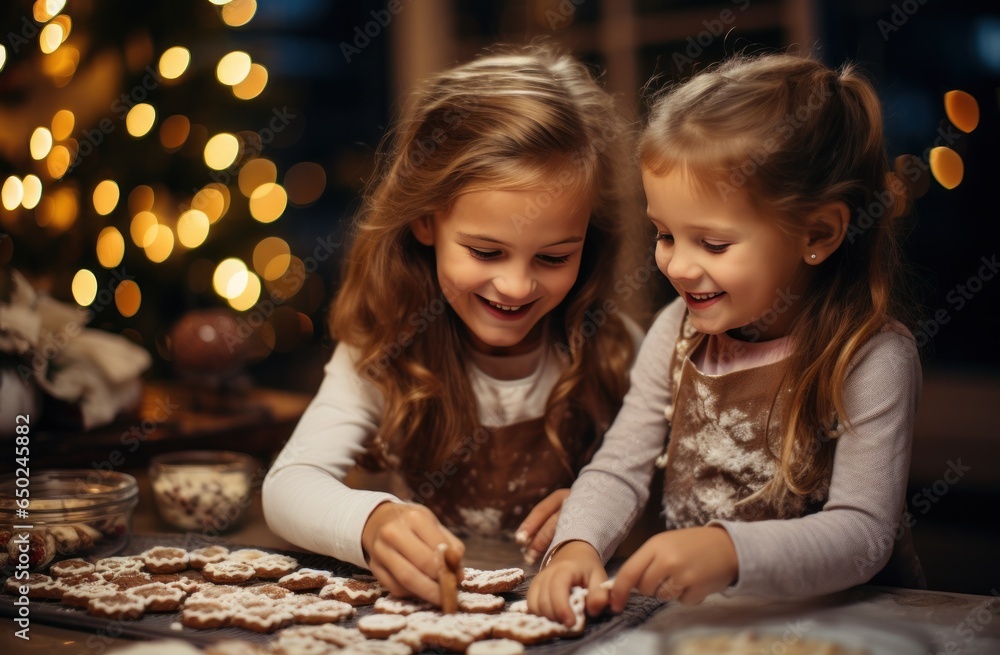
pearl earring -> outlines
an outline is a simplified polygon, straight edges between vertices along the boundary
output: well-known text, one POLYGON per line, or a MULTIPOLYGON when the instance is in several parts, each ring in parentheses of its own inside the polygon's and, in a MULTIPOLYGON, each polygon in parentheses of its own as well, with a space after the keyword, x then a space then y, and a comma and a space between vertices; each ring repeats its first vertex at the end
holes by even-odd
POLYGON ((815 253, 814 253, 810 255, 810 259, 815 260, 817 256, 815 253))

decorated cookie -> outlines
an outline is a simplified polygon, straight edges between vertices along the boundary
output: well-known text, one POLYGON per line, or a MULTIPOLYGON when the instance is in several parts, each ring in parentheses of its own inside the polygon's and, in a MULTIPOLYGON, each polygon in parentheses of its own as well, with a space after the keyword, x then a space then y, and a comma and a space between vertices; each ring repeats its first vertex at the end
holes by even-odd
POLYGON ((61 602, 65 605, 76 607, 87 608, 91 599, 99 597, 117 594, 122 592, 118 588, 105 582, 91 582, 74 586, 65 590, 61 598, 61 602))
POLYGON ((511 639, 525 645, 532 645, 544 642, 562 635, 566 630, 564 626, 547 618, 530 614, 506 613, 497 617, 492 630, 492 637, 500 639, 511 639))
POLYGON ((473 643, 465 651, 466 655, 522 655, 525 651, 523 644, 514 640, 506 639, 490 639, 473 643))
POLYGON ((458 607, 462 612, 475 613, 492 613, 497 612, 503 609, 505 605, 505 601, 502 597, 490 594, 463 591, 458 593, 458 607))
POLYGON ((184 570, 188 568, 189 556, 186 550, 180 548, 166 547, 155 547, 143 552, 140 556, 144 563, 146 570, 153 573, 171 573, 184 570))
POLYGON ((118 620, 132 620, 141 618, 144 612, 146 603, 145 599, 121 592, 108 595, 103 595, 90 599, 87 605, 87 613, 102 618, 118 620))
POLYGON ((524 570, 519 568, 511 568, 495 570, 482 570, 471 568, 463 568, 463 578, 460 583, 461 587, 465 590, 471 592, 493 594, 510 592, 524 581, 524 570))
POLYGON ((319 595, 324 598, 338 600, 357 606, 370 605, 387 592, 378 582, 367 582, 350 578, 336 577, 330 577, 326 585, 320 590, 319 595))
POLYGON ((423 601, 412 599, 389 596, 376 599, 373 608, 374 612, 405 615, 420 611, 429 610, 433 608, 431 604, 423 601))
POLYGON ((206 564, 201 571, 206 580, 218 584, 236 584, 248 581, 255 575, 255 568, 249 563, 233 560, 226 560, 219 562, 206 564))
POLYGON ((278 579, 295 571, 298 567, 298 561, 294 558, 285 555, 275 554, 268 554, 267 556, 254 559, 248 562, 253 566, 258 577, 268 579, 278 579))
POLYGON ((279 643, 287 637, 307 637, 319 640, 337 647, 345 647, 351 644, 365 641, 365 636, 356 628, 350 628, 329 624, 320 625, 300 625, 287 628, 280 633, 278 639, 279 643))
POLYGON ((95 572, 108 579, 120 574, 128 572, 140 572, 144 567, 144 563, 142 559, 135 557, 115 556, 117 557, 108 557, 100 559, 95 562, 95 572))
POLYGON ((407 626, 407 620, 405 616, 397 614, 370 614, 359 619, 357 623, 357 627, 366 637, 374 639, 385 639, 403 629, 407 626))
POLYGON ((98 568, 85 560, 77 558, 65 559, 56 563, 49 567, 49 575, 57 578, 61 578, 88 573, 92 573, 98 568))
POLYGON ((249 608, 243 607, 237 609, 230 620, 231 625, 260 633, 269 633, 291 624, 293 618, 291 613, 270 603, 262 606, 249 608))
POLYGON ((302 602, 291 604, 290 611, 295 622, 303 624, 322 624, 333 623, 354 616, 356 610, 350 604, 330 599, 318 599, 311 602, 302 602))
POLYGON ((390 641, 368 640, 363 642, 358 642, 338 651, 336 651, 337 655, 410 655, 415 651, 402 643, 390 641))
POLYGON ((182 608, 181 617, 183 626, 195 629, 206 629, 222 627, 228 625, 235 611, 232 605, 217 601, 186 602, 182 608))
POLYGON ((161 582, 154 582, 130 589, 126 593, 144 599, 146 612, 164 612, 177 610, 186 595, 182 590, 161 582))
POLYGON ((293 591, 302 591, 314 589, 320 589, 326 585, 331 576, 331 572, 320 570, 307 568, 303 568, 280 578, 277 583, 280 586, 293 591))
POLYGON ((199 569, 203 568, 206 564, 218 562, 222 561, 230 556, 230 552, 228 548, 218 545, 214 545, 192 550, 188 553, 189 559, 189 564, 192 568, 199 569))

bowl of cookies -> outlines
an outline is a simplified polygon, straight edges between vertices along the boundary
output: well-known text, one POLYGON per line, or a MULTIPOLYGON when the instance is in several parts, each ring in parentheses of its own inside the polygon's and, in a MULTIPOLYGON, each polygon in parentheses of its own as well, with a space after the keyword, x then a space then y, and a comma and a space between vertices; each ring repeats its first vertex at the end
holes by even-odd
POLYGON ((30 478, 13 474, 0 476, 0 567, 25 566, 31 570, 39 570, 58 560, 83 557, 108 557, 122 550, 130 537, 133 511, 138 501, 138 486, 135 477, 124 473, 91 469, 31 470, 30 478))
POLYGON ((158 512, 163 521, 179 530, 217 534, 229 532, 240 525, 245 511, 250 504, 254 487, 260 483, 261 469, 257 461, 248 454, 232 451, 199 451, 194 450, 159 454, 150 460, 149 475, 158 512))

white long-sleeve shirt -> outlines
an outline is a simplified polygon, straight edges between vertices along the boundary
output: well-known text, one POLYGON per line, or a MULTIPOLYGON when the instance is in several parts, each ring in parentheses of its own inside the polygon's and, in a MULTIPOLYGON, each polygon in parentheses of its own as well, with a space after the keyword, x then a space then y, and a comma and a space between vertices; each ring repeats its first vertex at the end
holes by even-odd
MULTIPOLYGON (((275 534, 305 549, 365 567, 361 538, 363 529, 372 511, 382 502, 401 502, 401 498, 388 493, 352 489, 344 483, 345 476, 365 449, 366 440, 376 434, 383 413, 384 399, 380 391, 355 370, 356 350, 342 343, 336 347, 319 389, 265 478, 262 491, 264 514, 269 527, 275 534)), ((544 416, 546 400, 564 368, 562 360, 549 343, 527 354, 510 357, 493 357, 474 352, 470 354, 469 379, 478 402, 481 425, 488 428, 512 425, 544 416)), ((637 348, 643 337, 641 330, 627 316, 623 318, 637 348)))

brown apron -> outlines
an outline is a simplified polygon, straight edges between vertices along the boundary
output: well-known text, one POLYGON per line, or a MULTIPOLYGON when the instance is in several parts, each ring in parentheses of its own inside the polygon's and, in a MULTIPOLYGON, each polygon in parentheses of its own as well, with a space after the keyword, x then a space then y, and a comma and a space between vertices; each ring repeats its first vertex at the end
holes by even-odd
MULTIPOLYGON (((720 375, 702 374, 692 362, 692 356, 704 342, 706 335, 696 331, 685 316, 671 362, 670 371, 674 401, 664 414, 670 423, 669 440, 665 455, 657 462, 664 470, 663 504, 667 529, 701 526, 714 519, 744 521, 796 518, 819 511, 827 499, 832 467, 826 473, 826 481, 809 497, 788 493, 778 503, 766 503, 756 499, 742 502, 764 486, 778 471, 782 433, 781 418, 785 396, 781 389, 786 371, 786 360, 720 375)), ((879 579, 882 584, 894 583, 900 586, 925 586, 907 528, 896 542, 892 558, 878 578, 891 572, 889 582, 879 579)))
POLYGON ((446 526, 457 531, 487 536, 511 536, 530 510, 554 490, 570 486, 582 465, 580 456, 570 452, 572 471, 568 470, 544 433, 542 417, 508 426, 484 430, 484 438, 472 440, 472 445, 458 453, 435 471, 402 472, 413 500, 429 507, 446 526))

